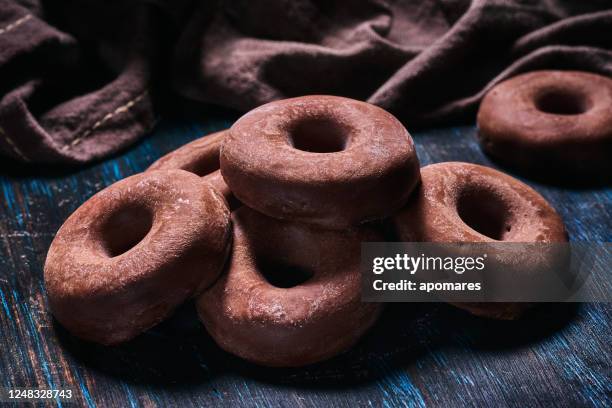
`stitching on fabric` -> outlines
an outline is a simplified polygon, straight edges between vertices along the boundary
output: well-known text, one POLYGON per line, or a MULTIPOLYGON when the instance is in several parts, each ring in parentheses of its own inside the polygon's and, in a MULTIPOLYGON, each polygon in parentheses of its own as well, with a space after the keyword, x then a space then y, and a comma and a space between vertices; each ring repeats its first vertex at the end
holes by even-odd
POLYGON ((33 16, 30 14, 28 14, 3 28, 0 28, 0 35, 1 35, 15 28, 29 20, 33 16))
POLYGON ((6 133, 2 127, 0 127, 0 135, 2 135, 4 139, 18 156, 25 161, 28 162, 30 161, 16 145, 12 140, 6 133))
MULTIPOLYGON (((0 134, 16 154, 23 160, 27 162, 31 161, 24 155, 24 154, 17 146, 4 130, 1 126, 0 128, 0 134)), ((0 29, 0 35, 4 34, 12 30, 26 22, 33 17, 31 14, 27 14, 10 24, 0 29)))
POLYGON ((80 136, 76 138, 71 142, 63 147, 63 151, 78 144, 85 138, 106 122, 112 118, 117 115, 128 111, 146 95, 148 91, 145 91, 140 94, 123 105, 117 108, 113 111, 108 113, 101 119, 94 123, 94 125, 88 129, 80 136))

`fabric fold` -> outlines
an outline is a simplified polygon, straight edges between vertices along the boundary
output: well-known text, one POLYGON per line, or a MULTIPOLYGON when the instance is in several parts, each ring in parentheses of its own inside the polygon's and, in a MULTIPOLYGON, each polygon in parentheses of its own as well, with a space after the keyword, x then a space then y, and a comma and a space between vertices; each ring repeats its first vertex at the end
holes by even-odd
POLYGON ((601 1, 469 0, 330 0, 264 0, 257 3, 244 0, 203 2, 184 0, 95 1, 58 0, 53 2, 0 0, 0 154, 17 160, 38 163, 84 163, 107 156, 135 142, 151 128, 163 108, 164 97, 172 94, 204 104, 213 104, 244 111, 273 100, 308 94, 329 94, 346 96, 374 103, 394 113, 408 129, 472 120, 482 96, 496 83, 523 72, 544 69, 582 70, 612 76, 612 7, 601 1))

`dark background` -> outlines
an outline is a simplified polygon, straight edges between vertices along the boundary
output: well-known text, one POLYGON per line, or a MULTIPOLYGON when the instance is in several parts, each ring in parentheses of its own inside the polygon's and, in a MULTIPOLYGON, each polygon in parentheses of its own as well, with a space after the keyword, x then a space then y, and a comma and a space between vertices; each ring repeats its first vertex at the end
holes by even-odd
MULTIPOLYGON (((90 406, 150 406, 168 404, 179 406, 425 406, 530 406, 534 405, 577 406, 611 406, 611 306, 607 304, 579 304, 543 305, 516 322, 500 322, 477 318, 443 304, 390 304, 380 321, 354 349, 325 363, 299 369, 270 369, 251 365, 220 350, 201 326, 190 303, 181 308, 173 318, 127 344, 115 348, 92 345, 73 338, 57 325, 48 311, 42 277, 47 249, 61 223, 86 199, 109 184, 147 168, 156 158, 201 135, 229 126, 238 115, 230 111, 212 110, 200 113, 197 118, 162 120, 150 136, 121 154, 103 162, 76 170, 38 167, 18 168, 8 161, 0 165, 0 267, 0 386, 10 387, 75 388, 81 403, 90 406)), ((612 241, 612 188, 552 186, 523 179, 542 193, 563 216, 572 240, 612 241)), ((466 126, 413 133, 422 165, 455 159, 495 166, 481 152, 476 142, 474 127, 466 126)))

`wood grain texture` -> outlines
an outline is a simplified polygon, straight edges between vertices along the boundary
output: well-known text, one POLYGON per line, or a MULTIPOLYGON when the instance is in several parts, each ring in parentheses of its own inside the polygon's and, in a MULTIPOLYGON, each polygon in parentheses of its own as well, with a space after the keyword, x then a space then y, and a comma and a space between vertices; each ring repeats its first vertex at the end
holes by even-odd
MULTIPOLYGON (((611 406, 612 308, 607 304, 551 305, 540 307, 518 322, 497 322, 476 318, 452 307, 436 304, 396 304, 389 306, 378 324, 354 349, 328 362, 300 369, 270 369, 253 366, 218 349, 198 321, 191 303, 181 308, 173 318, 123 346, 110 348, 88 344, 70 336, 54 322, 47 309, 42 274, 46 252, 55 232, 72 211, 97 191, 122 178, 141 171, 160 156, 201 135, 229 126, 237 115, 219 111, 209 120, 162 121, 150 137, 122 154, 104 162, 72 172, 43 169, 28 169, 28 175, 0 175, 0 386, 13 387, 76 388, 80 405, 93 407, 126 406, 247 406, 251 407, 432 406, 611 406)), ((612 190, 599 188, 571 189, 527 181, 545 196, 563 216, 573 240, 612 241, 612 190)), ((480 163, 497 167, 478 149, 473 126, 420 132, 414 135, 421 164, 452 160, 480 163)))

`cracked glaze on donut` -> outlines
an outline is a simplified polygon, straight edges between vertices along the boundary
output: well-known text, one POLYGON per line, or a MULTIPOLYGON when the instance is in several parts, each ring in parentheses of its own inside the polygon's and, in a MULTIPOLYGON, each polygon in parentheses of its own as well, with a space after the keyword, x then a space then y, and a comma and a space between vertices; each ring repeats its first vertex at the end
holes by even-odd
POLYGON ((326 228, 341 229, 374 219, 384 218, 403 206, 419 179, 419 165, 411 137, 398 120, 381 108, 362 102, 334 96, 307 96, 268 103, 246 114, 233 125, 221 148, 221 170, 224 178, 237 198, 250 207, 272 217, 313 224, 326 228))
POLYGON ((359 266, 361 241, 382 241, 379 232, 365 226, 348 231, 317 230, 302 224, 285 222, 267 217, 244 206, 232 213, 234 228, 234 243, 230 262, 222 278, 200 296, 197 302, 198 312, 208 331, 223 349, 255 363, 270 366, 300 366, 316 362, 333 356, 353 345, 359 338, 377 319, 382 306, 374 303, 362 303, 360 295, 361 286, 359 266))
MULTIPOLYGON (((450 243, 457 242, 538 242, 547 243, 568 241, 567 234, 562 219, 543 197, 524 183, 496 170, 475 164, 456 162, 445 162, 426 166, 421 169, 421 184, 407 205, 392 218, 396 232, 401 241, 450 243)), ((517 318, 530 305, 525 303, 454 303, 454 305, 478 315, 507 319, 517 318)))
POLYGON ((72 333, 85 339, 105 344, 115 344, 128 340, 163 320, 182 302, 210 285, 219 275, 229 250, 231 235, 229 211, 222 197, 208 183, 200 183, 197 176, 181 170, 144 172, 122 180, 96 194, 75 211, 60 228, 50 247, 45 264, 45 280, 50 306, 57 320, 72 333))
POLYGON ((512 78, 494 87, 484 98, 478 113, 479 140, 484 150, 492 156, 505 163, 524 170, 541 171, 554 174, 559 171, 585 173, 612 171, 612 84, 612 79, 589 73, 570 71, 537 71, 512 78))
POLYGON ((205 181, 211 184, 216 190, 220 192, 227 201, 232 209, 240 205, 231 192, 224 180, 219 169, 220 169, 219 157, 221 144, 227 132, 228 131, 224 130, 202 137, 184 145, 160 158, 150 166, 147 170, 158 170, 181 169, 195 174, 201 177, 205 181))

